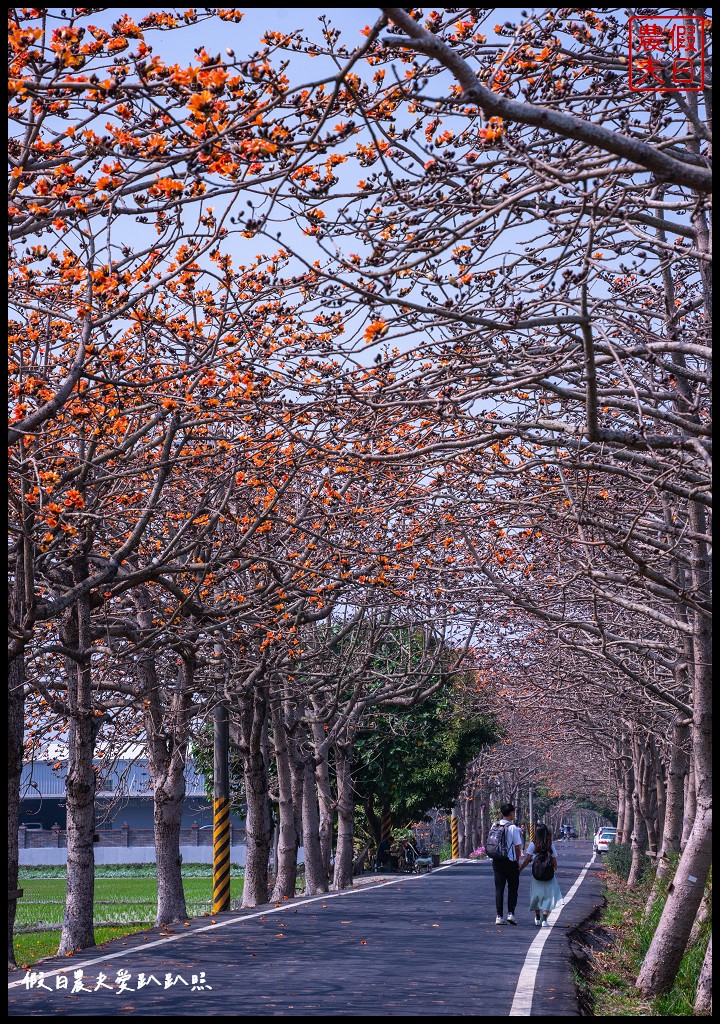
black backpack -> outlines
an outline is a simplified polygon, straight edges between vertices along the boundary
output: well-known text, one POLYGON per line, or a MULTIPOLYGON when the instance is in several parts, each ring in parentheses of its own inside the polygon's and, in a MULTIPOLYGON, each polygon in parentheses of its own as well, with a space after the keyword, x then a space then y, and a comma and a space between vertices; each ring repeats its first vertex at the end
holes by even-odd
POLYGON ((533 858, 531 871, 534 878, 539 881, 549 881, 553 879, 555 873, 552 861, 552 852, 549 846, 547 849, 540 849, 536 851, 533 858))
POLYGON ((488 857, 494 860, 508 859, 507 830, 509 826, 497 822, 492 825, 485 844, 485 851, 488 857))

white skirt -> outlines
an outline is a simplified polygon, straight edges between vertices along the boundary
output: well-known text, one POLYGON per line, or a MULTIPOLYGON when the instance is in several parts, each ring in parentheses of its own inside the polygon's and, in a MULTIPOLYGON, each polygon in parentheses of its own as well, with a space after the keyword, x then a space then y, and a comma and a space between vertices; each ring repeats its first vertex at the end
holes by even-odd
POLYGON ((556 875, 549 881, 539 881, 531 874, 531 883, 530 902, 529 909, 543 913, 548 913, 553 910, 556 906, 563 904, 563 898, 556 875))

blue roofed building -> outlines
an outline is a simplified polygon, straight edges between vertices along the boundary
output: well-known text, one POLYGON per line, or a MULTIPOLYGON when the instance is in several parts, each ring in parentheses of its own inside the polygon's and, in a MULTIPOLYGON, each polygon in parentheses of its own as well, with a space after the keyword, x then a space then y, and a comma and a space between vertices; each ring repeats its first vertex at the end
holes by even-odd
MULTIPOLYGON (((97 828, 115 828, 126 824, 133 828, 153 828, 153 786, 146 759, 118 759, 109 769, 100 772, 95 800, 95 824, 97 828)), ((50 828, 56 825, 60 828, 66 828, 65 780, 69 764, 64 760, 59 762, 51 759, 24 765, 20 788, 20 823, 50 828)), ((205 778, 197 769, 194 762, 188 759, 185 771, 185 802, 182 817, 182 827, 212 824, 212 805, 205 794, 205 778)))
MULTIPOLYGON (((94 848, 95 862, 101 864, 152 863, 155 859, 153 790, 147 761, 141 745, 130 745, 111 758, 108 751, 99 751, 103 756, 96 758, 97 778, 94 848)), ((20 796, 19 860, 22 866, 63 865, 67 860, 65 782, 67 771, 67 747, 63 744, 50 742, 23 767, 20 796)), ((205 779, 189 756, 186 766, 186 791, 179 840, 183 863, 211 863, 213 855, 213 809, 205 791, 205 779)), ((232 864, 245 864, 245 831, 243 817, 233 812, 231 816, 230 842, 232 864)))
MULTIPOLYGON (((96 828, 100 831, 128 826, 132 829, 153 829, 153 796, 151 779, 146 758, 142 757, 142 748, 137 745, 124 751, 106 767, 103 758, 95 759, 99 769, 96 796, 96 828)), ((45 749, 34 761, 23 766, 20 793, 20 823, 31 828, 66 828, 65 779, 67 769, 66 750, 63 745, 57 744, 45 749)), ((205 792, 205 778, 197 769, 192 758, 188 758, 186 769, 186 792, 182 828, 209 826, 213 820, 212 804, 205 792)), ((241 824, 240 819, 233 815, 233 824, 241 824)))

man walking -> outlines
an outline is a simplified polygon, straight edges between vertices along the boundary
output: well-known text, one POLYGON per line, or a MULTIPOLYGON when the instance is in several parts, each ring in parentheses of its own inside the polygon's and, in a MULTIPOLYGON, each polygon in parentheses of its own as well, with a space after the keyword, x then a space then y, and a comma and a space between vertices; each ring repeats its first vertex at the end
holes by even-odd
POLYGON ((519 863, 522 852, 522 840, 520 829, 514 824, 515 814, 515 807, 509 803, 501 805, 502 820, 492 826, 486 846, 489 853, 492 857, 496 899, 496 925, 517 924, 515 913, 518 898, 519 878, 519 863), (507 920, 503 915, 504 892, 507 884, 508 892, 507 904, 508 908, 507 920))

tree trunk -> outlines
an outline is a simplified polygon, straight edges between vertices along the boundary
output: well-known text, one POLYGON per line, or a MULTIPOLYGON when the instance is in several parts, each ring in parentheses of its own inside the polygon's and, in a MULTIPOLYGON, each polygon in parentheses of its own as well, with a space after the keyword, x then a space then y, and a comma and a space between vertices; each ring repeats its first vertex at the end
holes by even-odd
POLYGON ((704 891, 704 883, 711 865, 712 830, 710 809, 699 813, 675 874, 664 910, 637 980, 637 985, 646 995, 654 995, 671 988, 688 941, 704 891))
POLYGON ((364 807, 368 821, 369 826, 377 849, 382 839, 382 829, 381 819, 376 813, 374 807, 372 794, 370 794, 364 803, 364 807))
POLYGON ((685 780, 684 805, 683 825, 681 839, 681 850, 684 850, 690 836, 695 821, 696 811, 696 798, 695 775, 694 766, 691 760, 685 780))
POLYGON ((475 801, 473 797, 469 797, 467 801, 466 824, 466 851, 465 856, 468 856, 475 848, 475 801))
POLYGON ((187 914, 182 878, 182 858, 180 852, 180 836, 183 808, 186 786, 184 774, 181 765, 173 764, 162 778, 154 783, 154 833, 158 887, 158 898, 156 920, 157 926, 187 919, 187 914))
POLYGON ((252 907, 268 902, 268 860, 271 841, 267 768, 263 754, 263 734, 266 722, 267 708, 265 696, 256 685, 251 696, 244 698, 242 702, 243 736, 247 737, 243 752, 243 767, 248 809, 246 822, 247 854, 242 907, 252 907))
POLYGON ((480 798, 476 790, 471 802, 470 810, 469 847, 468 853, 472 853, 479 845, 479 825, 480 803, 480 798))
POLYGON ((458 831, 458 850, 461 857, 466 857, 466 845, 465 841, 466 831, 464 810, 466 803, 463 799, 456 802, 456 816, 458 831))
POLYGON ((180 836, 186 788, 185 769, 187 761, 189 737, 189 716, 191 705, 191 688, 194 671, 194 660, 183 658, 179 668, 179 692, 172 694, 166 738, 161 738, 163 763, 155 762, 156 771, 153 778, 154 798, 154 831, 158 886, 157 924, 187 919, 187 914, 182 877, 182 858, 180 852, 180 836))
POLYGON ((644 870, 645 864, 646 832, 645 821, 640 811, 638 794, 636 787, 633 792, 633 813, 634 825, 631 840, 632 855, 630 872, 627 884, 629 888, 633 888, 639 884, 644 870))
POLYGON ((94 907, 94 850, 93 841, 95 825, 94 805, 96 781, 93 765, 94 745, 99 725, 93 715, 91 685, 90 642, 90 612, 88 598, 84 597, 62 617, 61 632, 63 645, 75 654, 75 658, 65 657, 68 682, 69 730, 67 775, 66 780, 67 844, 67 885, 65 909, 58 956, 95 945, 93 921, 94 907))
POLYGON ((694 1009, 696 1015, 712 1015, 712 936, 710 936, 699 979, 698 984, 694 1009))
MULTIPOLYGON (((24 722, 24 703, 23 692, 25 680, 24 653, 14 658, 9 664, 8 685, 8 811, 8 892, 14 892, 18 887, 19 861, 18 843, 20 784, 22 769, 24 722)), ((16 899, 8 899, 8 966, 13 970, 16 966, 13 942, 13 937, 17 903, 16 899)))
MULTIPOLYGON (((180 835, 186 787, 185 772, 189 742, 191 695, 194 675, 194 657, 186 656, 179 659, 177 683, 173 691, 163 693, 159 683, 155 657, 143 650, 137 664, 138 680, 143 701, 148 767, 153 787, 154 809, 154 836, 158 890, 156 921, 158 926, 186 919, 187 913, 182 877, 182 860, 180 852, 180 835)), ((135 596, 138 624, 141 629, 152 629, 152 610, 146 594, 139 590, 135 596)))
POLYGON ((689 731, 682 715, 677 715, 673 727, 673 742, 667 774, 667 785, 662 837, 658 857, 655 883, 650 891, 645 910, 645 918, 649 917, 658 897, 662 890, 661 882, 667 875, 670 869, 670 858, 672 854, 679 854, 683 812, 683 790, 684 778, 687 767, 687 759, 683 747, 689 731))
POLYGON ((661 852, 667 806, 667 779, 664 765, 654 739, 651 733, 649 740, 653 760, 655 789, 655 811, 658 854, 661 852))
POLYGON ((655 782, 650 749, 647 735, 641 736, 637 734, 633 738, 634 766, 635 772, 634 813, 642 815, 648 853, 651 858, 654 868, 657 856, 657 836, 653 803, 655 782))
POLYGON ((485 845, 491 826, 490 821, 490 811, 489 794, 481 807, 482 822, 481 845, 485 845))
POLYGON ((625 795, 624 785, 621 780, 617 788, 618 810, 617 833, 617 839, 618 843, 621 843, 624 832, 625 812, 626 814, 625 795))
POLYGON ((701 928, 710 917, 711 909, 711 890, 708 886, 703 895, 691 932, 689 939, 689 945, 699 940, 701 928))
POLYGON ((319 811, 319 834, 323 869, 327 880, 331 878, 331 866, 333 831, 333 825, 335 806, 331 788, 327 755, 321 753, 325 739, 324 728, 320 722, 312 722, 313 743, 316 756, 319 761, 315 769, 315 780, 317 788, 319 811))
POLYGON ((327 877, 324 868, 320 843, 319 826, 319 814, 316 796, 314 771, 311 756, 307 754, 305 760, 305 770, 303 800, 303 835, 305 878, 305 895, 314 895, 328 891, 327 877))
POLYGON ((294 898, 297 874, 298 837, 295 826, 295 815, 293 805, 292 780, 288 751, 287 735, 281 707, 272 707, 273 743, 278 781, 279 821, 277 828, 276 863, 276 876, 271 901, 275 902, 284 898, 294 898))
POLYGON ((278 866, 278 852, 280 837, 280 830, 279 811, 276 819, 274 812, 271 809, 271 828, 272 834, 270 860, 270 872, 269 877, 273 885, 277 876, 278 866))
POLYGON ((627 845, 631 843, 634 826, 634 805, 633 801, 634 779, 634 772, 632 766, 628 766, 624 776, 625 794, 625 806, 624 829, 622 840, 623 845, 627 845))
POLYGON ((673 726, 673 747, 668 768, 666 800, 666 812, 664 828, 663 845, 666 850, 680 854, 683 823, 684 801, 684 785, 688 770, 688 757, 685 749, 689 735, 689 727, 684 724, 682 715, 678 715, 673 726))
POLYGON ((339 890, 353 886, 354 848, 354 794, 350 767, 349 748, 336 743, 335 754, 337 789, 337 810, 338 814, 337 835, 333 881, 333 889, 339 890))
POLYGON ((292 797, 294 830, 295 834, 295 842, 298 849, 303 845, 303 809, 304 777, 304 766, 302 760, 297 757, 294 734, 288 745, 288 750, 290 762, 292 797))
POLYGON ((689 735, 688 726, 684 724, 684 715, 678 714, 673 724, 672 749, 668 766, 665 812, 662 843, 657 874, 658 880, 667 875, 669 854, 680 854, 683 819, 684 785, 688 767, 688 758, 684 748, 689 735))

